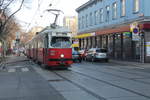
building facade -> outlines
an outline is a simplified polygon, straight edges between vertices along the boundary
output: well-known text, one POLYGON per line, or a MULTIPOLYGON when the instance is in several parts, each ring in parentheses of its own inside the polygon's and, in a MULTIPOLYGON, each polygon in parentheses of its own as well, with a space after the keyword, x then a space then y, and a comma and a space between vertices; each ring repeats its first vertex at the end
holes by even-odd
POLYGON ((63 19, 63 26, 68 27, 72 32, 72 36, 78 35, 77 34, 77 29, 78 31, 77 26, 78 22, 77 21, 77 17, 75 16, 65 16, 63 19))
POLYGON ((97 47, 102 48, 107 48, 109 56, 114 59, 126 60, 144 62, 150 62, 150 15, 149 8, 150 0, 89 0, 89 1, 77 8, 76 10, 78 13, 78 33, 77 38, 79 39, 80 43, 80 48, 88 49, 97 47), (87 34, 91 34, 92 35, 87 35, 87 34))

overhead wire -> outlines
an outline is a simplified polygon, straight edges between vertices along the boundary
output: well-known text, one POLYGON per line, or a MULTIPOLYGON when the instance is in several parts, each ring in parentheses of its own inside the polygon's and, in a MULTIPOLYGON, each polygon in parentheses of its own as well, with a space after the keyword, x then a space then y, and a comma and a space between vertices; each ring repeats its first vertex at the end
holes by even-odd
MULTIPOLYGON (((57 6, 60 2, 60 0, 51 0, 50 3, 51 5, 52 3, 52 7, 53 5, 56 9, 57 7, 57 6)), ((50 13, 47 13, 46 16, 49 16, 50 13)), ((47 18, 44 18, 45 21, 47 18)), ((54 19, 53 18, 53 20, 54 20, 54 19)))
POLYGON ((28 25, 25 31, 26 33, 27 31, 30 27, 30 26, 32 23, 37 13, 40 8, 40 7, 43 2, 43 0, 38 0, 38 6, 31 20, 31 21, 28 25))
MULTIPOLYGON (((39 11, 42 4, 44 0, 38 0, 38 6, 32 18, 30 23, 28 24, 26 29, 25 31, 26 33, 29 29, 32 23, 35 19, 35 17, 39 11)), ((60 2, 60 0, 57 0, 56 4, 54 5, 57 6, 60 2)), ((52 4, 56 1, 55 0, 51 0, 50 3, 51 4, 52 4)), ((48 15, 48 14, 47 13, 47 15, 48 15)), ((45 17, 45 19, 46 19, 46 18, 45 17)))
MULTIPOLYGON (((43 20, 41 21, 46 21, 47 20, 47 16, 49 16, 49 13, 46 13, 44 16, 44 18, 42 14, 41 16, 43 17, 43 20)), ((51 0, 49 3, 49 7, 55 6, 53 5, 55 1, 56 0, 51 0)), ((45 13, 45 12, 46 11, 42 12, 45 13)))

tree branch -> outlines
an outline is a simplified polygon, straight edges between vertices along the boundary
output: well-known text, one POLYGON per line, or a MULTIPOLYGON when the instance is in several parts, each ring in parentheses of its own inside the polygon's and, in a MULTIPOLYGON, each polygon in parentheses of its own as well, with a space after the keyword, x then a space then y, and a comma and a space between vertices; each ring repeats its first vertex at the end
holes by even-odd
MULTIPOLYGON (((22 0, 22 1, 19 8, 12 14, 8 17, 6 21, 4 22, 3 27, 4 28, 6 24, 12 16, 14 16, 20 9, 21 11, 22 6, 24 2, 24 0, 22 0)), ((3 29, 2 32, 3 34, 3 29)))
POLYGON ((5 7, 4 9, 3 7, 4 10, 8 8, 7 7, 15 0, 11 0, 5 7))
POLYGON ((2 0, 0 3, 1 3, 0 6, 1 8, 2 4, 3 6, 4 0, 2 0))

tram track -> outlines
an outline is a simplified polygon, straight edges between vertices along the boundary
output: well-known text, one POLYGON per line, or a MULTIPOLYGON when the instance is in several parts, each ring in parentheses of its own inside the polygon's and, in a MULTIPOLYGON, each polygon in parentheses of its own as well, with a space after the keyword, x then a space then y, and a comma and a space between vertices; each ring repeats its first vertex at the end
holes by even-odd
MULTIPOLYGON (((112 83, 108 82, 104 80, 101 80, 86 74, 72 70, 71 71, 77 74, 81 75, 85 77, 92 78, 90 79, 95 80, 103 83, 117 88, 122 89, 126 91, 130 92, 139 96, 146 97, 144 98, 150 99, 150 96, 146 95, 143 94, 130 89, 119 86, 112 83)), ((108 100, 104 98, 106 97, 102 97, 95 93, 91 91, 77 83, 71 80, 60 74, 55 71, 54 72, 55 74, 64 79, 78 87, 85 91, 85 92, 89 93, 100 100, 108 100)))
POLYGON ((98 81, 112 86, 122 89, 135 94, 146 98, 149 99, 150 99, 150 96, 146 95, 143 94, 130 89, 123 87, 122 87, 118 85, 116 85, 110 82, 96 78, 81 72, 72 70, 73 72, 81 75, 87 77, 98 81))
MULTIPOLYGON (((135 72, 127 72, 131 70, 132 68, 132 70, 135 69, 139 69, 144 70, 139 67, 136 66, 134 67, 129 68, 131 67, 127 68, 125 68, 129 66, 125 65, 122 65, 125 67, 121 67, 120 65, 116 67, 113 67, 112 63, 111 65, 109 64, 104 65, 106 66, 110 66, 108 67, 107 68, 118 71, 127 73, 132 74, 138 74, 136 72, 138 72, 138 73, 143 71, 135 70, 137 71, 135 72), (118 67, 119 67, 119 69, 114 69, 118 67), (125 69, 126 71, 124 71, 125 69), (127 70, 128 70, 128 71, 127 71, 127 70)), ((145 76, 148 77, 146 76, 150 77, 150 75, 142 75, 141 73, 141 76, 145 76)), ((96 63, 95 63, 95 65, 100 65, 96 63)), ((117 65, 119 64, 114 64, 114 66, 117 65)), ((147 74, 148 74, 148 73, 147 72, 147 74)))
MULTIPOLYGON (((150 77, 145 76, 147 77, 143 76, 145 75, 138 75, 146 78, 130 78, 123 76, 118 75, 107 72, 99 70, 100 69, 95 69, 87 67, 86 66, 86 70, 91 70, 89 71, 93 70, 92 71, 100 72, 104 74, 109 75, 116 77, 122 78, 130 80, 141 83, 146 84, 148 84, 149 86, 150 82, 146 82, 138 80, 135 79, 145 79, 150 78, 150 77)), ((112 69, 113 70, 126 73, 128 72, 124 71, 112 69)), ((127 74, 134 74, 135 76, 135 73, 129 73, 127 74)), ((83 68, 77 68, 80 69, 85 69, 83 68)))
MULTIPOLYGON (((138 96, 144 97, 145 98, 150 99, 150 96, 139 92, 133 89, 131 89, 124 87, 118 85, 105 80, 102 80, 97 78, 90 75, 87 75, 89 74, 84 72, 78 71, 76 71, 72 69, 71 72, 73 72, 73 73, 81 76, 82 75, 84 77, 86 77, 99 82, 112 86, 123 90, 134 94, 138 96)), ((63 74, 59 73, 61 71, 50 71, 52 72, 61 78, 67 81, 76 86, 82 90, 86 92, 94 97, 95 97, 100 100, 107 100, 107 99, 96 92, 91 90, 92 89, 85 87, 87 86, 81 85, 82 83, 75 81, 74 80, 69 78, 63 74)), ((104 73, 107 74, 109 73, 104 73)), ((121 78, 123 78, 122 76, 121 78)))
POLYGON ((84 91, 90 94, 100 100, 108 100, 104 98, 105 97, 100 96, 97 94, 82 86, 71 80, 70 80, 67 78, 61 75, 55 71, 52 71, 53 73, 65 80, 71 83, 84 91))
MULTIPOLYGON (((81 69, 85 69, 85 68, 90 70, 97 71, 102 73, 107 74, 118 77, 127 79, 136 81, 142 83, 146 84, 150 84, 149 82, 145 82, 137 80, 135 79, 145 79, 150 78, 150 75, 146 75, 140 74, 144 72, 139 71, 135 72, 130 72, 122 70, 122 69, 126 69, 125 68, 117 69, 113 68, 112 66, 108 65, 105 65, 101 66, 95 66, 98 67, 103 67, 104 68, 104 66, 106 66, 107 66, 107 68, 105 67, 106 70, 107 69, 108 69, 116 71, 125 73, 133 75, 134 75, 140 76, 145 78, 130 78, 118 75, 114 74, 113 74, 109 72, 102 71, 98 69, 92 67, 92 68, 87 66, 81 69), (109 66, 111 67, 108 67, 109 66), (137 75, 137 74, 138 74, 139 75, 137 75), (139 72, 140 72, 140 73, 139 73, 139 72)), ((80 65, 81 66, 83 67, 84 66, 80 65)), ((97 65, 96 63, 95 65, 97 65)), ((117 67, 118 67, 118 66, 117 65, 117 67)), ((81 68, 82 67, 80 67, 80 68, 81 68)))
MULTIPOLYGON (((100 96, 97 94, 82 86, 71 80, 67 78, 62 75, 60 75, 57 71, 59 70, 55 71, 57 70, 48 70, 48 71, 53 73, 59 77, 60 77, 61 80, 66 81, 70 83, 84 91, 90 95, 98 99, 99 100, 108 100, 104 98, 105 97, 100 96)), ((35 65, 41 68, 41 66, 37 64, 35 64, 35 63, 31 61, 30 63, 33 65, 35 65)), ((52 81, 57 82, 55 81, 59 82, 59 80, 47 80, 50 82, 52 81)), ((43 69, 42 68, 42 70, 43 70, 43 69)), ((42 76, 43 76, 43 75, 42 74, 42 76)))

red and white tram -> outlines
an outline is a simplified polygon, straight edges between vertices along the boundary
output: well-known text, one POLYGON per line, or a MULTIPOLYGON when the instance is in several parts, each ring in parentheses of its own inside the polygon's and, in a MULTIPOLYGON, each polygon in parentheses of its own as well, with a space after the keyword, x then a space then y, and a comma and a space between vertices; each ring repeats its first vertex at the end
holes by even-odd
POLYGON ((48 27, 43 30, 36 35, 33 39, 26 44, 26 53, 27 57, 39 62, 50 67, 59 67, 61 65, 68 67, 73 63, 72 59, 72 55, 71 40, 70 30, 64 27, 57 26, 55 27, 48 27))

